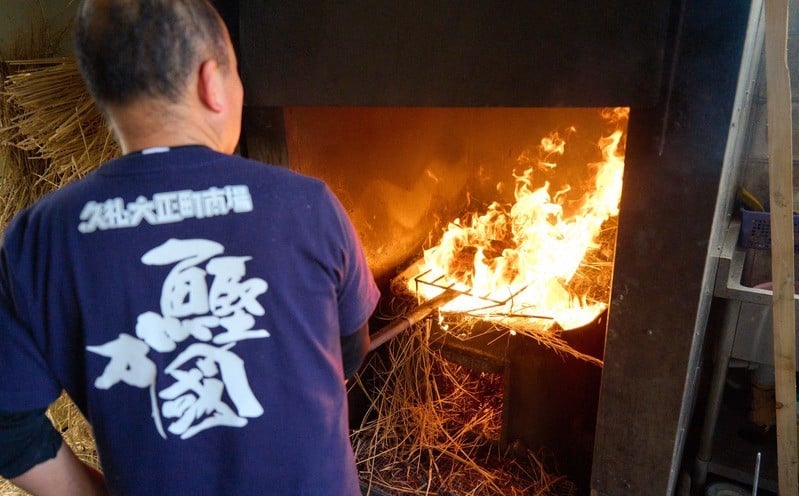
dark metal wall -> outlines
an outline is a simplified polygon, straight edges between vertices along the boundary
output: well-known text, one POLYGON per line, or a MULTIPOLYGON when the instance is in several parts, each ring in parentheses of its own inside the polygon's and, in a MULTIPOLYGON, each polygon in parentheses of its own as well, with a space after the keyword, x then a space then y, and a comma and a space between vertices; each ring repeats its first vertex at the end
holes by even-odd
POLYGON ((343 2, 308 1, 248 0, 241 2, 241 53, 247 105, 255 106, 329 105, 390 106, 652 106, 658 101, 666 44, 671 0, 657 0, 644 3, 636 0, 584 1, 525 1, 412 1, 371 0, 343 2))
POLYGON ((681 424, 680 417, 706 258, 749 11, 748 0, 687 0, 676 60, 676 70, 670 96, 665 93, 658 106, 651 109, 632 109, 614 274, 591 484, 597 495, 654 495, 673 494, 680 469, 680 460, 671 459, 681 448, 678 444, 687 426, 681 424), (661 124, 666 119, 665 134, 661 124))

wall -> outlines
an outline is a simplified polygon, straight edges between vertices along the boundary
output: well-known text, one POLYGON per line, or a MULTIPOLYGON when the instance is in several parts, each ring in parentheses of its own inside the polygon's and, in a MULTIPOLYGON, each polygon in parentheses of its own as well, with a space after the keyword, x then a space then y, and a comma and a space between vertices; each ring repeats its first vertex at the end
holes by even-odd
POLYGON ((695 342, 704 336, 695 330, 706 292, 705 277, 709 243, 733 105, 749 11, 749 0, 688 0, 684 3, 679 42, 674 47, 676 64, 661 109, 631 109, 612 297, 609 316, 592 474, 593 495, 611 496, 673 495, 684 437, 683 396, 686 392, 686 379, 696 366, 690 360, 695 342))
POLYGON ((70 38, 68 30, 77 5, 77 0, 3 0, 3 7, 0 11, 0 56, 5 58, 13 54, 14 44, 21 39, 30 39, 30 35, 38 36, 40 26, 45 25, 47 32, 53 35, 60 33, 66 33, 62 37, 62 41, 57 47, 58 55, 67 55, 70 51, 70 38))
MULTIPOLYGON (((10 60, 20 55, 20 49, 30 46, 32 40, 39 41, 43 33, 53 41, 52 55, 65 56, 71 54, 71 35, 69 30, 77 5, 77 0, 2 0, 2 7, 0 11, 0 60, 10 60)), ((0 174, 4 168, 3 157, 0 155, 0 174)))

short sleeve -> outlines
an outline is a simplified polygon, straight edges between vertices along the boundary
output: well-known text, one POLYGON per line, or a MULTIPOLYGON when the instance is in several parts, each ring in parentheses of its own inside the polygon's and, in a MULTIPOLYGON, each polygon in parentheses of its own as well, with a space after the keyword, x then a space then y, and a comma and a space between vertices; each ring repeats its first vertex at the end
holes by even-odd
POLYGON ((21 316, 21 298, 31 294, 31 288, 19 280, 15 280, 13 269, 19 268, 24 275, 25 259, 16 255, 12 225, 0 248, 0 344, 0 410, 11 412, 28 410, 47 406, 59 396, 61 389, 53 376, 43 351, 44 339, 35 339, 34 330, 21 316))

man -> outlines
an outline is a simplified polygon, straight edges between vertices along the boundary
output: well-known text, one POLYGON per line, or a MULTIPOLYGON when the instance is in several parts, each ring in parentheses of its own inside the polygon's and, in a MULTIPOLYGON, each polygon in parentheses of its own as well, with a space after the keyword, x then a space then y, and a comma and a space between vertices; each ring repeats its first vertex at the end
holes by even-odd
POLYGON ((126 494, 190 494, 360 495, 348 430, 345 379, 356 371, 368 347, 367 323, 379 296, 361 246, 341 205, 321 181, 231 155, 239 139, 243 92, 229 35, 218 15, 206 0, 85 0, 78 10, 75 29, 78 61, 91 93, 107 117, 125 155, 77 182, 60 189, 17 216, 4 234, 0 266, 0 473, 35 494, 126 494), (105 479, 84 468, 42 414, 64 388, 93 426, 105 479))

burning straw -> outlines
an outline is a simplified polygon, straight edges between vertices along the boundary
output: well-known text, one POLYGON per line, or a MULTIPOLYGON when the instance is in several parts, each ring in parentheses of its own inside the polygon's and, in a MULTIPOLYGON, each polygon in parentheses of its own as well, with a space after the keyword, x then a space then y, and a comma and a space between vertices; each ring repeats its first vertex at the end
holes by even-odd
POLYGON ((386 345, 387 355, 373 354, 351 386, 366 395, 369 404, 362 425, 351 434, 362 483, 372 494, 455 495, 459 496, 504 495, 549 495, 568 482, 561 478, 548 474, 542 462, 530 451, 510 455, 500 452, 499 445, 502 412, 501 379, 489 374, 470 371, 445 360, 430 345, 431 323, 429 319, 418 324, 386 345))
MULTIPOLYGON (((441 312, 438 316, 440 329, 448 335, 460 340, 468 340, 487 334, 498 340, 509 334, 518 334, 535 341, 542 346, 561 356, 569 356, 601 367, 605 366, 603 360, 590 354, 584 353, 571 346, 564 336, 568 332, 551 325, 550 320, 533 318, 528 315, 515 316, 509 315, 500 317, 493 315, 489 321, 482 315, 471 315, 467 313, 441 312), (546 322, 542 326, 541 321, 546 322)), ((584 261, 585 269, 581 269, 573 282, 575 286, 588 288, 594 291, 607 295, 609 289, 596 288, 596 279, 609 278, 608 273, 612 273, 612 263, 601 259, 599 255, 592 255, 584 261), (584 271, 595 271, 599 274, 583 275, 584 271), (585 281, 590 276, 593 280, 585 281)), ((409 280, 409 275, 414 273, 416 267, 412 265, 391 282, 391 294, 399 295, 401 299, 409 299, 418 295, 412 295, 408 288, 414 284, 409 280)), ((615 238, 615 227, 608 230, 615 238)))
POLYGON ((458 290, 463 294, 440 308, 442 312, 472 315, 491 320, 510 320, 515 328, 537 330, 577 329, 591 322, 607 309, 618 213, 623 180, 625 137, 629 108, 604 109, 595 116, 603 122, 605 134, 599 138, 594 152, 589 156, 578 156, 585 162, 585 178, 578 188, 563 183, 556 191, 550 183, 558 158, 567 153, 566 141, 555 132, 543 138, 534 151, 522 153, 516 160, 525 170, 513 174, 515 185, 513 203, 493 201, 477 211, 472 211, 449 222, 438 245, 425 249, 422 258, 414 266, 408 289, 428 300, 446 290, 458 290))

